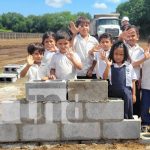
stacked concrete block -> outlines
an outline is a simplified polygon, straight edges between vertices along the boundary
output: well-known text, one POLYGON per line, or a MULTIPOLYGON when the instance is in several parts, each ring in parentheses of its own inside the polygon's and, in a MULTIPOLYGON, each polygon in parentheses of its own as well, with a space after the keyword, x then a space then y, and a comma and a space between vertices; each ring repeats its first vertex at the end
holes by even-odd
POLYGON ((48 81, 39 81, 27 82, 26 85, 26 99, 29 101, 52 101, 56 102, 57 100, 57 102, 62 101, 66 101, 66 96, 67 92, 66 87, 66 81, 64 80, 50 80, 48 81))
POLYGON ((69 80, 68 83, 68 100, 71 101, 77 101, 75 102, 81 101, 88 102, 92 102, 107 101, 108 97, 108 85, 107 81, 101 80, 91 80, 85 79, 87 80, 69 80))
POLYGON ((100 123, 96 122, 94 122, 90 123, 92 122, 86 123, 88 122, 84 123, 85 122, 81 123, 73 123, 63 124, 62 129, 62 140, 99 140, 101 139, 100 134, 101 136, 100 123))
POLYGON ((4 101, 0 102, 0 124, 19 124, 21 123, 20 116, 20 102, 18 101, 4 101))
POLYGON ((15 74, 19 75, 23 66, 24 65, 14 64, 9 64, 3 67, 4 69, 3 73, 11 74, 15 74))
POLYGON ((136 139, 140 138, 140 120, 124 120, 124 104, 123 100, 119 99, 109 99, 107 94, 108 90, 108 86, 106 81, 94 81, 90 80, 84 81, 81 80, 77 81, 67 81, 69 82, 56 80, 57 81, 51 81, 45 82, 39 81, 26 83, 26 93, 27 101, 20 101, 22 102, 14 101, 12 102, 8 101, 9 105, 4 104, 4 102, 0 103, 0 142, 21 141, 32 141, 36 142, 47 141, 51 142, 76 141, 92 140, 111 139, 136 139), (78 96, 76 100, 76 98, 76 92, 78 96), (68 100, 66 99, 68 94, 68 100))
POLYGON ((45 141, 56 141, 60 140, 60 126, 61 125, 52 123, 50 124, 25 124, 19 127, 20 135, 20 140, 23 141, 40 141, 38 142, 45 141))
POLYGON ((139 120, 130 119, 126 119, 124 120, 123 120, 119 122, 105 122, 103 125, 103 138, 106 139, 136 139, 140 138, 141 121, 138 119, 139 120))
POLYGON ((93 103, 86 103, 85 106, 86 114, 86 118, 89 120, 99 120, 97 121, 104 120, 123 120, 124 116, 124 102, 122 100, 118 99, 119 100, 110 100, 109 102, 93 103))
POLYGON ((16 82, 17 78, 17 75, 15 74, 10 74, 2 73, 4 74, 0 74, 0 82, 16 82))
POLYGON ((17 126, 14 124, 0 124, 0 142, 15 142, 19 141, 18 137, 18 133, 17 126))

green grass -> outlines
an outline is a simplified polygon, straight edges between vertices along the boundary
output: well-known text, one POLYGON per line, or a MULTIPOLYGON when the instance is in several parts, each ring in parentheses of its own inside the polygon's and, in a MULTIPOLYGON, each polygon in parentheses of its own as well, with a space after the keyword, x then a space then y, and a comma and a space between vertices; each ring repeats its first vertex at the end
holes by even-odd
POLYGON ((2 29, 0 29, 0 32, 12 32, 12 30, 2 29))

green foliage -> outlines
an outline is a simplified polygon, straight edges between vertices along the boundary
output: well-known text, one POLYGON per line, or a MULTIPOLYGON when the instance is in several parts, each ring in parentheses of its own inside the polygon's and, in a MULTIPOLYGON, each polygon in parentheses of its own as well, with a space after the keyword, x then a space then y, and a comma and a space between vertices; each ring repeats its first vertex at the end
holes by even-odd
POLYGON ((15 13, 10 13, 2 14, 0 17, 0 28, 10 29, 11 30, 15 32, 29 32, 34 33, 36 32, 43 33, 47 31, 51 31, 55 32, 60 29, 63 29, 68 30, 69 23, 70 21, 74 21, 80 16, 84 16, 90 19, 91 19, 91 15, 88 13, 80 12, 76 14, 71 14, 71 12, 67 11, 59 13, 54 13, 50 14, 50 13, 45 14, 42 16, 38 16, 30 15, 27 17, 22 16, 21 14, 15 13))

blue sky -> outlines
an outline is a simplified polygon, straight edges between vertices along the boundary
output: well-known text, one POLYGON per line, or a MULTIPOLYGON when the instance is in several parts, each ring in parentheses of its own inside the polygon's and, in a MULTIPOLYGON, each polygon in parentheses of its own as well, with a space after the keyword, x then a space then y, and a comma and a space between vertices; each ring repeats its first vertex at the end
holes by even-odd
POLYGON ((91 14, 92 15, 100 13, 108 13, 115 12, 116 7, 121 3, 129 0, 0 0, 0 15, 4 14, 2 13, 12 12, 16 12, 21 14, 25 16, 32 15, 30 14, 37 15, 42 15, 46 13, 53 13, 65 11, 69 11, 73 13, 73 14, 79 12, 87 12, 91 14))

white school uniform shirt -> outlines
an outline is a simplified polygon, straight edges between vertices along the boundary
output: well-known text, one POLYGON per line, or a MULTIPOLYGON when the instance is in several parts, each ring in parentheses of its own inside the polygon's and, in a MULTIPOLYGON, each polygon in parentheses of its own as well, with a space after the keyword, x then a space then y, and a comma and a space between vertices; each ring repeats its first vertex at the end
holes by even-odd
MULTIPOLYGON (((115 68, 123 67, 125 64, 126 68, 126 86, 128 86, 132 88, 132 80, 137 80, 137 77, 132 65, 128 62, 126 60, 125 63, 124 62, 121 66, 117 66, 119 65, 115 63, 111 64, 114 65, 115 68)), ((111 85, 111 68, 108 76, 108 80, 109 79, 111 85)))
POLYGON ((150 90, 150 77, 149 79, 150 71, 150 59, 149 59, 145 61, 142 66, 142 77, 141 88, 144 89, 150 90))
MULTIPOLYGON (((97 77, 99 77, 103 78, 103 74, 105 70, 106 66, 106 63, 104 59, 103 61, 100 57, 100 53, 101 51, 105 51, 102 49, 100 49, 100 52, 98 52, 95 53, 95 58, 97 62, 96 67, 96 73, 97 77)), ((109 53, 110 55, 110 50, 109 50, 107 51, 106 52, 106 56, 108 59, 109 53)))
MULTIPOLYGON (((132 63, 140 60, 144 58, 144 52, 143 48, 141 48, 137 43, 135 46, 131 47, 130 45, 126 44, 127 48, 128 46, 129 54, 131 58, 132 63)), ((134 68, 134 69, 137 76, 137 80, 141 79, 140 78, 140 70, 141 66, 137 67, 134 68)))
MULTIPOLYGON (((72 63, 67 57, 66 55, 59 52, 57 52, 57 53, 53 55, 50 66, 50 68, 55 69, 55 74, 57 79, 61 79, 65 80, 72 79, 76 79, 77 77, 77 70, 72 63)), ((75 52, 74 55, 74 56, 76 60, 81 62, 80 58, 79 57, 75 52)))
MULTIPOLYGON (((27 77, 28 75, 28 81, 40 80, 44 77, 45 77, 49 75, 49 71, 48 66, 42 63, 40 65, 36 64, 33 64, 29 69, 26 75, 27 77)), ((23 67, 23 70, 24 68, 27 64, 26 63, 23 67)))
POLYGON ((52 52, 46 49, 45 50, 44 55, 42 59, 42 63, 49 64, 50 64, 52 56, 57 52, 52 52))
MULTIPOLYGON (((81 70, 77 70, 77 75, 80 76, 86 76, 87 72, 92 65, 94 59, 94 55, 90 55, 88 54, 89 50, 91 50, 94 46, 98 44, 98 42, 96 38, 92 36, 89 35, 88 40, 86 40, 83 38, 82 37, 80 34, 77 34, 74 39, 73 46, 73 50, 77 53, 81 60, 83 67, 81 70)), ((93 75, 95 72, 94 70, 93 75)))

